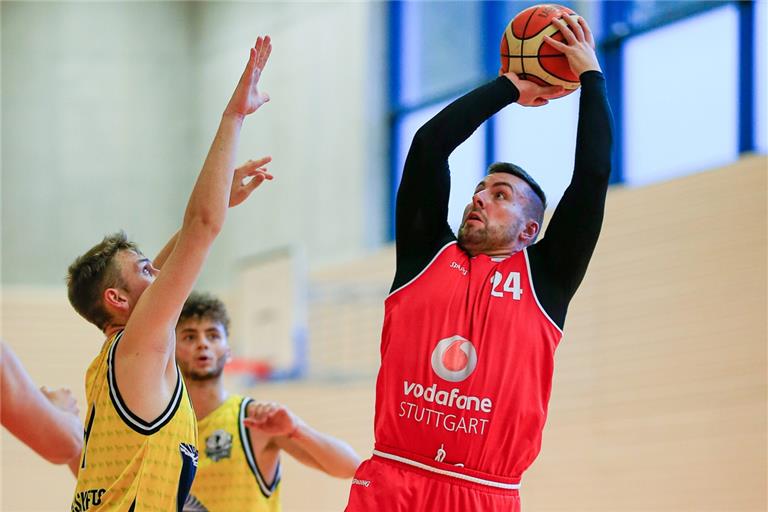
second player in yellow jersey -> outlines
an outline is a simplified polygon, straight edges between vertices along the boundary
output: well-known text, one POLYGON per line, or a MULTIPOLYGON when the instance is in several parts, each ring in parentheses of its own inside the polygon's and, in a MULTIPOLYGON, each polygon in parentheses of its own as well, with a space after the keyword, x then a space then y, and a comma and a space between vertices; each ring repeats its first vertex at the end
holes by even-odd
POLYGON ((274 512, 280 510, 280 458, 282 453, 287 453, 304 464, 336 477, 351 478, 359 463, 359 457, 346 443, 313 429, 285 407, 271 402, 259 402, 236 395, 228 395, 222 383, 222 372, 230 352, 227 340, 229 324, 229 318, 222 302, 209 295, 193 293, 186 302, 180 316, 176 331, 177 338, 176 357, 187 384, 198 419, 198 446, 200 462, 190 495, 184 508, 185 512, 274 512))
POLYGON ((195 480, 185 511, 240 511, 280 512, 279 489, 280 476, 279 461, 273 473, 266 475, 262 474, 254 458, 249 430, 243 424, 248 404, 254 400, 237 395, 231 395, 216 409, 198 422, 199 477, 195 480))

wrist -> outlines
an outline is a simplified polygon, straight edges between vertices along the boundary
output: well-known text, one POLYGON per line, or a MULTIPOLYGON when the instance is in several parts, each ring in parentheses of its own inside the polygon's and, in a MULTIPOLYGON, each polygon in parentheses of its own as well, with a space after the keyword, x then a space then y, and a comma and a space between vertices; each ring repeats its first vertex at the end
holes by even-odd
POLYGON ((579 75, 580 78, 586 74, 592 72, 596 72, 602 74, 602 70, 598 67, 592 67, 582 71, 579 75))
POLYGON ((296 422, 293 429, 288 433, 286 437, 290 439, 295 439, 300 438, 303 433, 303 426, 301 422, 296 422))
POLYGON ((222 121, 231 121, 240 124, 244 121, 245 115, 241 113, 225 110, 222 116, 222 121))

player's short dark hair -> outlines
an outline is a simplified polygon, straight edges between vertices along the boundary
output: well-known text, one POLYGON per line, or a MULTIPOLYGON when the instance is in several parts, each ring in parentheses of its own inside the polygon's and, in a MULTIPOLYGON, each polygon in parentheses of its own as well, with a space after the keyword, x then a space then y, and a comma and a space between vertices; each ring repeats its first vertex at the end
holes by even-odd
POLYGON ((501 172, 514 175, 526 182, 541 202, 543 210, 545 209, 547 203, 545 193, 538 183, 523 169, 515 164, 504 162, 496 162, 489 166, 487 174, 492 174, 501 172))
POLYGON ((513 175, 524 181, 529 187, 526 193, 527 201, 524 211, 529 217, 537 221, 541 230, 543 223, 543 218, 546 207, 546 197, 544 192, 538 183, 523 169, 515 164, 504 162, 497 162, 490 165, 487 172, 488 175, 496 173, 505 173, 513 175))
POLYGON ((186 301, 182 309, 177 325, 189 319, 207 319, 221 324, 223 327, 228 337, 229 334, 230 320, 225 306, 221 300, 209 293, 199 292, 193 291, 186 301))
POLYGON ((105 237, 102 241, 77 258, 68 268, 67 283, 69 301, 75 310, 84 318, 91 323, 104 330, 112 318, 102 302, 102 294, 107 288, 125 286, 120 269, 115 262, 115 256, 122 250, 130 250, 140 253, 137 245, 129 240, 123 230, 105 237))

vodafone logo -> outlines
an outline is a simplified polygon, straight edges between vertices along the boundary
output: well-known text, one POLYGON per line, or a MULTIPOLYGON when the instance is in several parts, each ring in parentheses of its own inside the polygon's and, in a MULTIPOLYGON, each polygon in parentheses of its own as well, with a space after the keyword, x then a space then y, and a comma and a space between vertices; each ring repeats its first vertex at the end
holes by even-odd
POLYGON ((434 371, 438 376, 445 380, 452 382, 459 382, 464 380, 472 374, 477 364, 477 356, 475 348, 471 342, 460 336, 456 335, 449 338, 444 339, 439 342, 433 351, 431 359, 431 364, 434 371))

